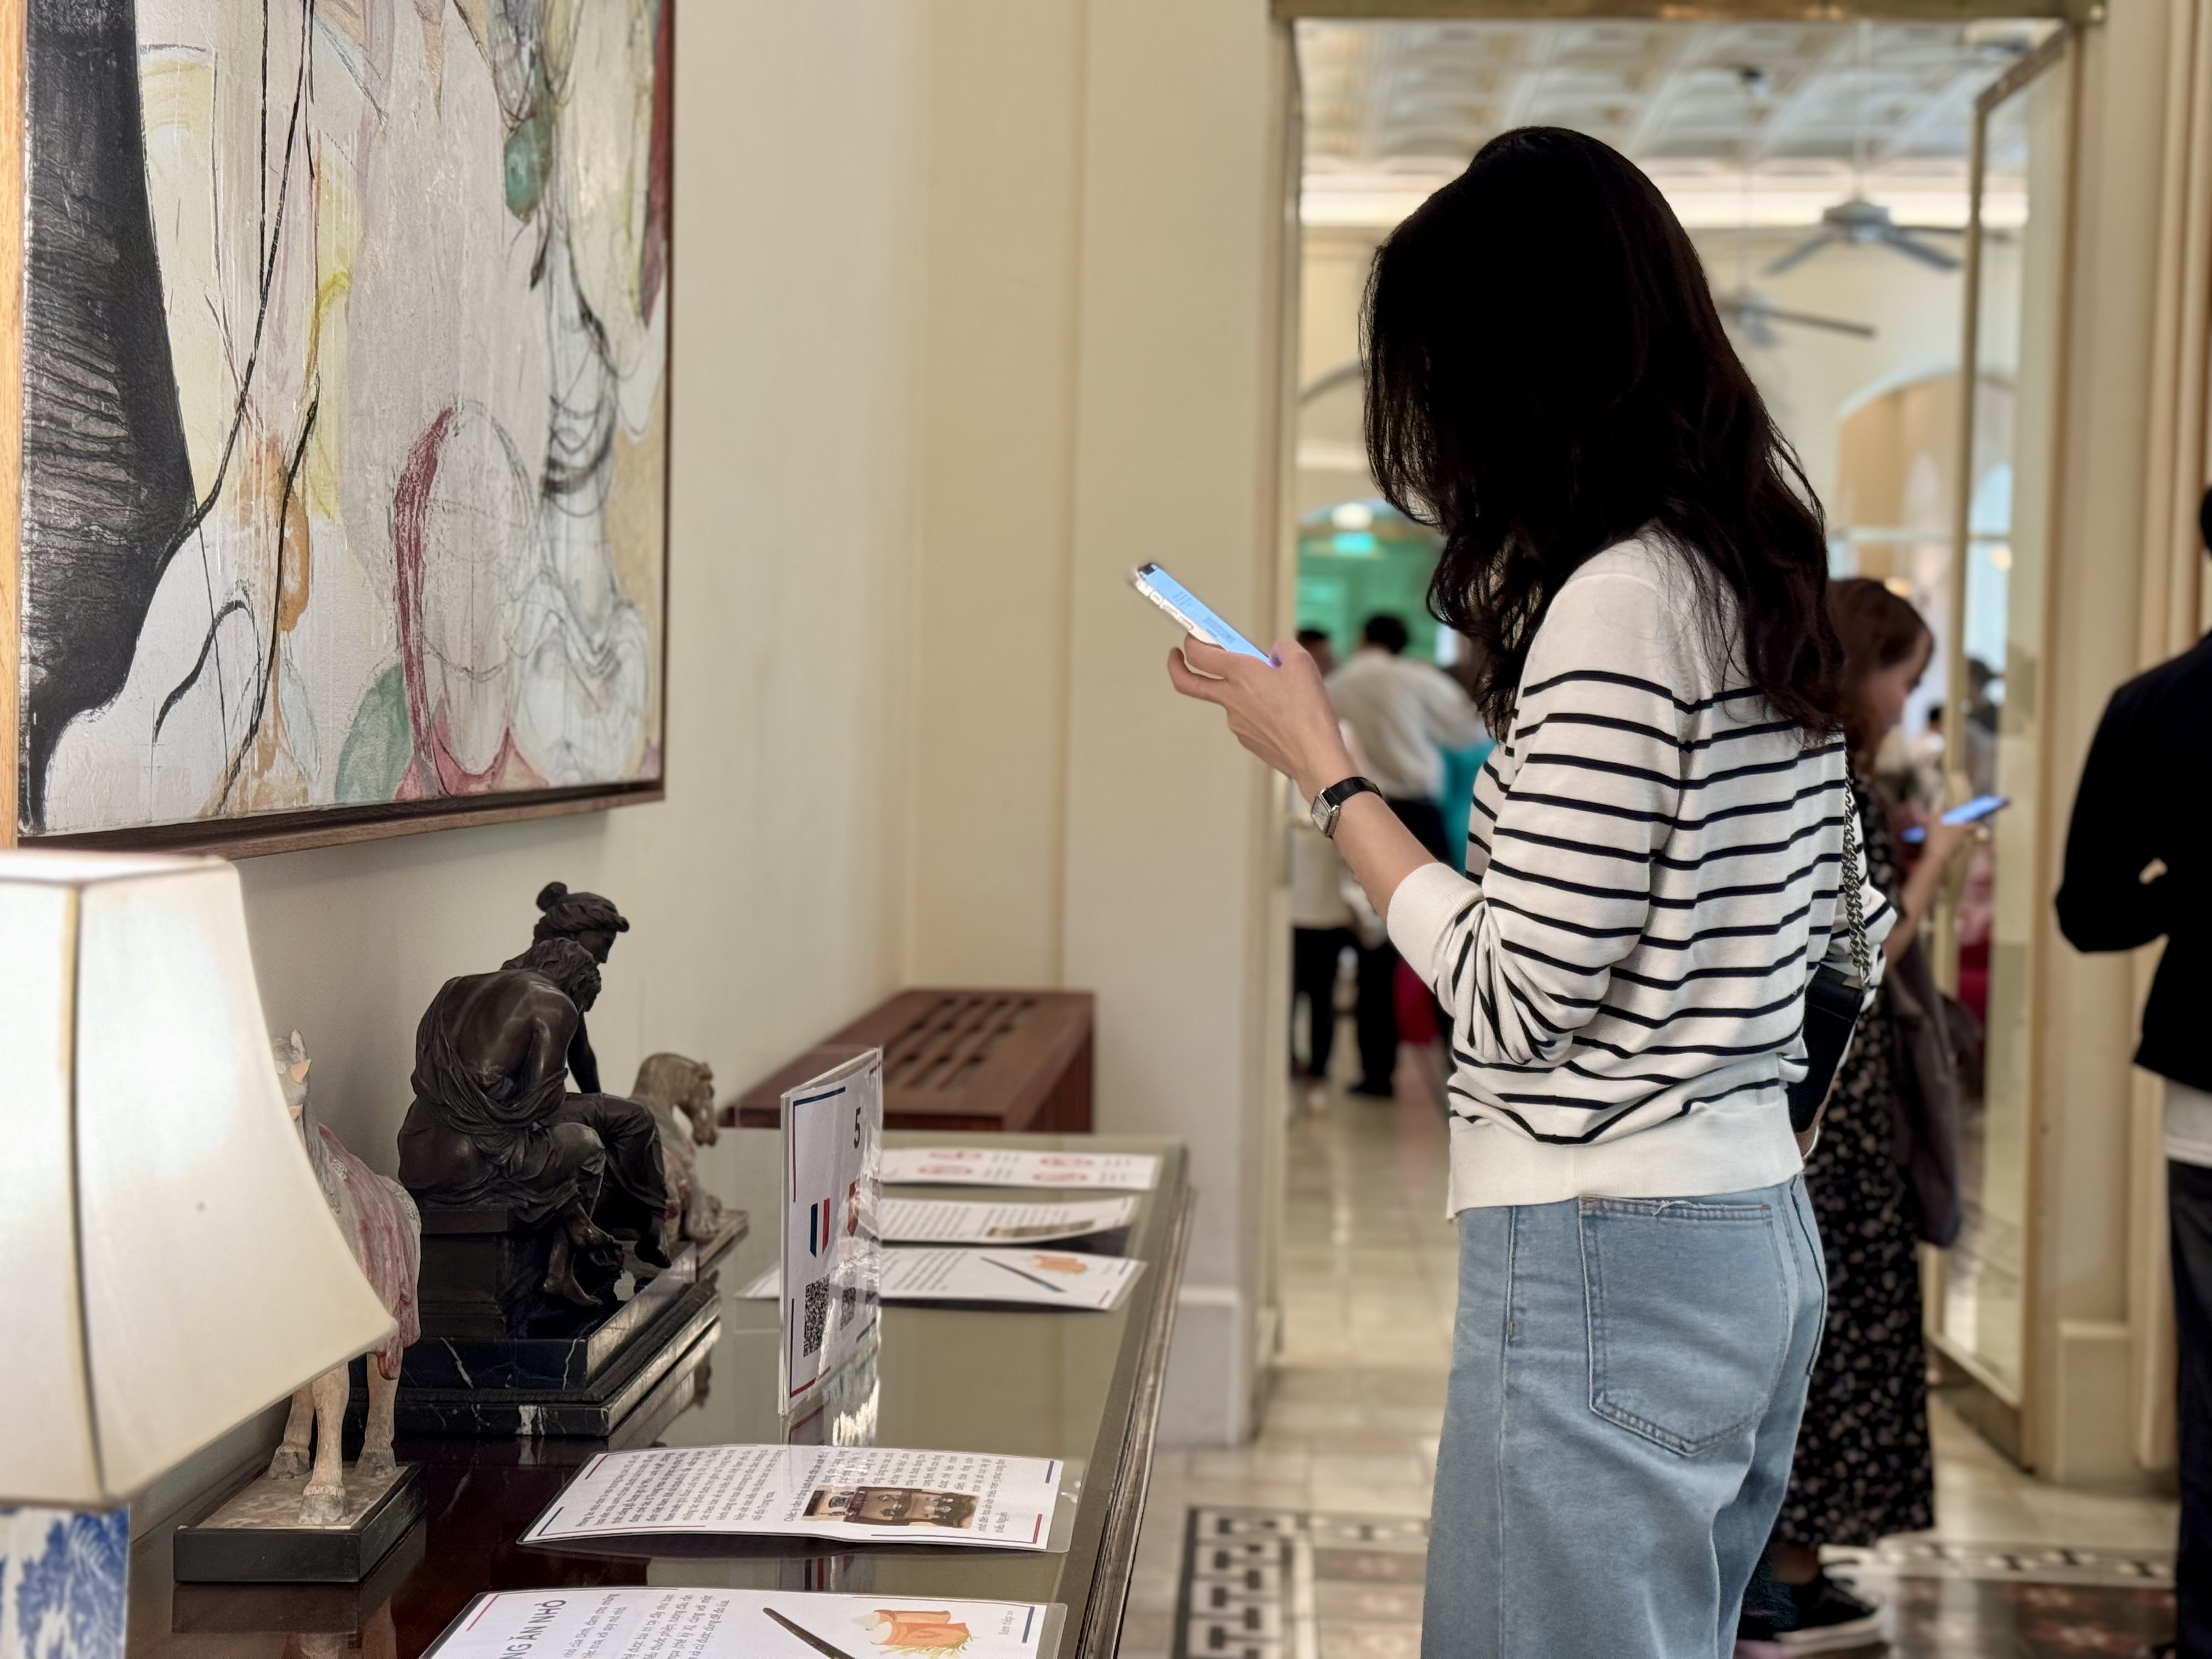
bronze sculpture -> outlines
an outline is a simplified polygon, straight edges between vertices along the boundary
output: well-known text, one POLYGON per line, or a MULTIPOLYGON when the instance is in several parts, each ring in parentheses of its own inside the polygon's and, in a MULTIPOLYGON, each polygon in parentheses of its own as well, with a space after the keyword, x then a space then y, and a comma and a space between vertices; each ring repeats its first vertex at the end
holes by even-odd
MULTIPOLYGON (((568 938, 583 947, 600 968, 605 965, 617 935, 629 930, 630 925, 608 898, 589 892, 571 892, 562 882, 548 883, 535 899, 541 915, 533 929, 533 942, 568 938)), ((568 1055, 568 1070, 580 1092, 599 1093, 601 1087, 596 1056, 589 1042, 586 1024, 580 1014, 568 1055)))
POLYGON ((398 1135, 400 1181, 422 1206, 453 1208, 504 1206, 515 1228, 535 1229, 556 1220, 542 1289, 582 1307, 601 1305, 575 1275, 575 1252, 615 1246, 634 1231, 638 1257, 654 1266, 667 1266, 659 1232, 666 1191, 659 1132, 650 1110, 635 1102, 594 1092, 568 1093, 568 1055, 599 988, 599 964, 585 945, 564 937, 541 939, 497 971, 450 979, 432 1001, 418 1027, 411 1105, 398 1135))

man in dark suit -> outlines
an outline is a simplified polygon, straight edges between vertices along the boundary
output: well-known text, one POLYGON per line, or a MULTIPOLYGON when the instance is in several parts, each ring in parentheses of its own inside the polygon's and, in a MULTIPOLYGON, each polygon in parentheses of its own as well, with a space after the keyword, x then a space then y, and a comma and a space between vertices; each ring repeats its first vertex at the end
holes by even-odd
MULTIPOLYGON (((2130 951, 2162 937, 2167 941, 2144 1012, 2136 1063, 2166 1079, 2165 1130, 2179 1380, 2180 1538, 2177 1559, 2178 1643, 2152 1652, 2212 1659, 2212 1052, 2200 1029, 2212 1006, 2212 635, 2193 648, 2129 682, 2114 693, 2092 744, 2076 798, 2057 907, 2061 931, 2081 951, 2130 951)), ((2200 529, 2212 548, 2212 490, 2200 507, 2200 529)))

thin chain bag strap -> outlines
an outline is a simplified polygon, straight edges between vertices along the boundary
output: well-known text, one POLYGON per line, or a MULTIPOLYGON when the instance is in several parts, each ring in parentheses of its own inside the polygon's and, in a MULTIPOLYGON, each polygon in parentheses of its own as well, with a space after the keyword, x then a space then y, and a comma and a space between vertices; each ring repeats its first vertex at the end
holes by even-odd
MULTIPOLYGON (((1847 781, 1848 805, 1844 824, 1844 838, 1839 881, 1849 933, 1851 960, 1862 992, 1872 977, 1871 954, 1865 931, 1863 910, 1863 880, 1859 835, 1860 813, 1856 789, 1847 781)), ((1825 1097, 1815 1112, 1810 1127, 1798 1136, 1800 1156, 1808 1158, 1819 1141, 1828 1103, 1825 1097)), ((1829 1091, 1832 1097, 1835 1084, 1832 1081, 1829 1091)))
POLYGON ((1864 883, 1859 842, 1860 815, 1856 788, 1852 788, 1844 823, 1841 871, 1841 882, 1850 935, 1851 958, 1863 989, 1872 979, 1871 957, 1864 925, 1863 897, 1864 883))

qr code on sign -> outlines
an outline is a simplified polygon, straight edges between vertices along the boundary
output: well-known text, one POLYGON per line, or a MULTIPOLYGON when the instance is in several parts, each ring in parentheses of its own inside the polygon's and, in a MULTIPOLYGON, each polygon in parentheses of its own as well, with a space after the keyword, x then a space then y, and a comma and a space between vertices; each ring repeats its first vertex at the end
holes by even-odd
POLYGON ((826 1276, 805 1285, 805 1309, 801 1352, 803 1355, 813 1355, 822 1349, 831 1303, 831 1295, 829 1279, 826 1276))

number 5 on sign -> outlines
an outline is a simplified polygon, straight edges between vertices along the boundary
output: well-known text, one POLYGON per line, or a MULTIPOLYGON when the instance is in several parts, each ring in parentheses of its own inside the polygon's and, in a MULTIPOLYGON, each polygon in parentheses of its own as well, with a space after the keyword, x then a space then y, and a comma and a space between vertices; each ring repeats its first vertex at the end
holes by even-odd
POLYGON ((787 1417, 799 1408, 833 1373, 877 1340, 882 1258, 880 1236, 883 1056, 880 1048, 867 1050, 782 1096, 782 1148, 786 1184, 781 1224, 781 1409, 787 1417))

